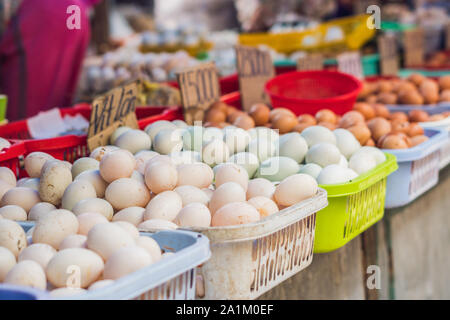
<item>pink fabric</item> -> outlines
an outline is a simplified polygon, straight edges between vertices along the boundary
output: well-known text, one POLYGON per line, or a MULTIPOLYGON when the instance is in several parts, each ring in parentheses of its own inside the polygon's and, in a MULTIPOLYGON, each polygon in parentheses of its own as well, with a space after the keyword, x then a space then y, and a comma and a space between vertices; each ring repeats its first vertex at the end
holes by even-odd
POLYGON ((76 87, 82 63, 90 39, 90 28, 87 13, 89 5, 94 4, 98 0, 24 0, 14 19, 9 24, 7 29, 0 42, 0 87, 3 93, 8 94, 8 107, 7 116, 10 121, 32 116, 40 111, 56 107, 70 106, 76 87), (66 9, 71 5, 78 5, 81 10, 81 29, 68 30, 66 22, 69 16, 66 9))

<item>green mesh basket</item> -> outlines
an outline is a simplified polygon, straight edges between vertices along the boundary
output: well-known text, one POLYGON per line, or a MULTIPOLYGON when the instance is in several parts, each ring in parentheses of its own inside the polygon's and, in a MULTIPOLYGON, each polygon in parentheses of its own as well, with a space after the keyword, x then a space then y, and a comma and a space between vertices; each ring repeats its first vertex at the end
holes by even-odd
POLYGON ((385 153, 386 157, 386 161, 370 171, 358 177, 354 180, 348 183, 335 185, 320 186, 327 191, 329 205, 317 213, 316 220, 316 230, 314 246, 314 253, 320 253, 329 252, 338 249, 363 232, 382 218, 384 214, 384 205, 386 194, 386 184, 387 176, 398 168, 395 156, 385 153))

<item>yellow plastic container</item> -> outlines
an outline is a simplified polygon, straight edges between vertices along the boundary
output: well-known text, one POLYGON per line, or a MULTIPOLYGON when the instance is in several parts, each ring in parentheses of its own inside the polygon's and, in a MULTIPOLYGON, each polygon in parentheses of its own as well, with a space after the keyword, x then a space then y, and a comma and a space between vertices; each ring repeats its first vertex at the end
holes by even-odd
POLYGON ((375 35, 376 30, 368 28, 368 21, 371 15, 360 15, 347 18, 336 19, 321 24, 315 28, 308 30, 298 32, 280 33, 259 33, 243 34, 239 35, 239 43, 243 45, 256 46, 264 44, 272 48, 278 52, 288 54, 300 50, 313 51, 331 49, 345 49, 356 50, 360 48, 375 35))
POLYGON ((398 168, 396 157, 391 154, 385 153, 386 157, 386 161, 367 173, 361 175, 351 182, 343 184, 319 186, 327 191, 329 205, 317 213, 316 220, 316 230, 314 246, 314 253, 323 253, 332 251, 341 247, 366 230, 381 219, 384 214, 384 208, 386 193, 386 186, 387 176, 398 168))

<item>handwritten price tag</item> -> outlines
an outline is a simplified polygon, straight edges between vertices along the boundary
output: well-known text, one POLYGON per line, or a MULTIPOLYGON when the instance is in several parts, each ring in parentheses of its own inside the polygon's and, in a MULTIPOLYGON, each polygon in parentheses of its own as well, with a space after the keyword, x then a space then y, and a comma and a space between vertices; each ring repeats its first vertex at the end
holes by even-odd
POLYGON ((273 63, 269 52, 261 50, 257 48, 239 45, 235 47, 236 51, 236 57, 240 88, 242 106, 244 110, 248 111, 253 104, 263 102, 270 103, 270 101, 264 92, 265 83, 270 79, 274 77, 275 73, 273 63))
POLYGON ((138 123, 135 113, 136 105, 136 101, 138 93, 138 81, 127 85, 114 89, 94 100, 90 120, 87 143, 90 150, 92 150, 99 146, 107 145, 111 134, 120 126, 128 126, 134 128, 138 128, 138 123))
POLYGON ((346 73, 354 76, 359 79, 363 79, 363 72, 362 68, 361 59, 359 52, 347 52, 337 56, 338 70, 344 73, 346 73))
POLYGON ((404 31, 403 37, 404 36, 403 40, 404 46, 404 54, 405 66, 408 67, 422 65, 424 62, 424 31, 420 28, 416 28, 418 29, 404 31))
POLYGON ((298 71, 319 70, 323 70, 324 64, 324 60, 322 55, 320 54, 312 54, 299 58, 297 61, 297 69, 298 71))
POLYGON ((383 35, 378 37, 377 41, 380 54, 381 74, 386 76, 397 75, 399 67, 398 57, 397 44, 396 39, 394 35, 383 35))
POLYGON ((185 113, 185 119, 188 124, 192 124, 196 121, 203 121, 204 114, 211 104, 219 100, 220 98, 220 92, 219 81, 216 67, 214 63, 206 63, 200 65, 188 68, 176 74, 181 94, 182 103, 185 113))

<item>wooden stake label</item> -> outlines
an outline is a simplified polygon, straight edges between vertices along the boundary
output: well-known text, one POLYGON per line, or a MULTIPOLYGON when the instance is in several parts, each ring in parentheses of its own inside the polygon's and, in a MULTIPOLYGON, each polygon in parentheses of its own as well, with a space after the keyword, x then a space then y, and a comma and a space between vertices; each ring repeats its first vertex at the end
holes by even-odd
POLYGON ((320 54, 310 54, 312 55, 307 55, 298 59, 297 62, 297 69, 298 71, 317 70, 323 70, 324 64, 324 60, 322 55, 320 54))
POLYGON ((252 47, 239 45, 235 47, 236 51, 237 70, 238 72, 242 106, 245 111, 249 110, 253 104, 262 102, 270 104, 270 100, 264 92, 264 86, 268 80, 274 77, 275 72, 272 60, 269 52, 252 47))
POLYGON ((408 30, 403 33, 404 39, 403 37, 404 51, 404 63, 406 67, 419 66, 424 64, 424 34, 423 29, 419 28, 412 30, 408 30))
POLYGON ((214 63, 211 62, 187 68, 176 74, 181 94, 182 104, 184 108, 186 122, 191 125, 196 121, 203 121, 205 112, 210 106, 213 103, 220 99, 220 90, 217 69, 214 63))
POLYGON ((397 75, 399 67, 398 57, 397 44, 396 39, 394 35, 383 35, 378 37, 377 41, 380 54, 380 63, 381 75, 386 76, 393 76, 397 75))
POLYGON ((120 126, 127 126, 138 129, 138 123, 135 113, 136 105, 136 101, 138 93, 138 81, 137 81, 127 85, 113 89, 104 95, 94 99, 90 120, 87 143, 90 150, 94 149, 97 147, 107 145, 111 134, 120 126))
POLYGON ((361 59, 359 52, 347 52, 341 54, 337 56, 338 70, 341 72, 349 74, 354 76, 359 79, 363 79, 363 73, 361 59))

